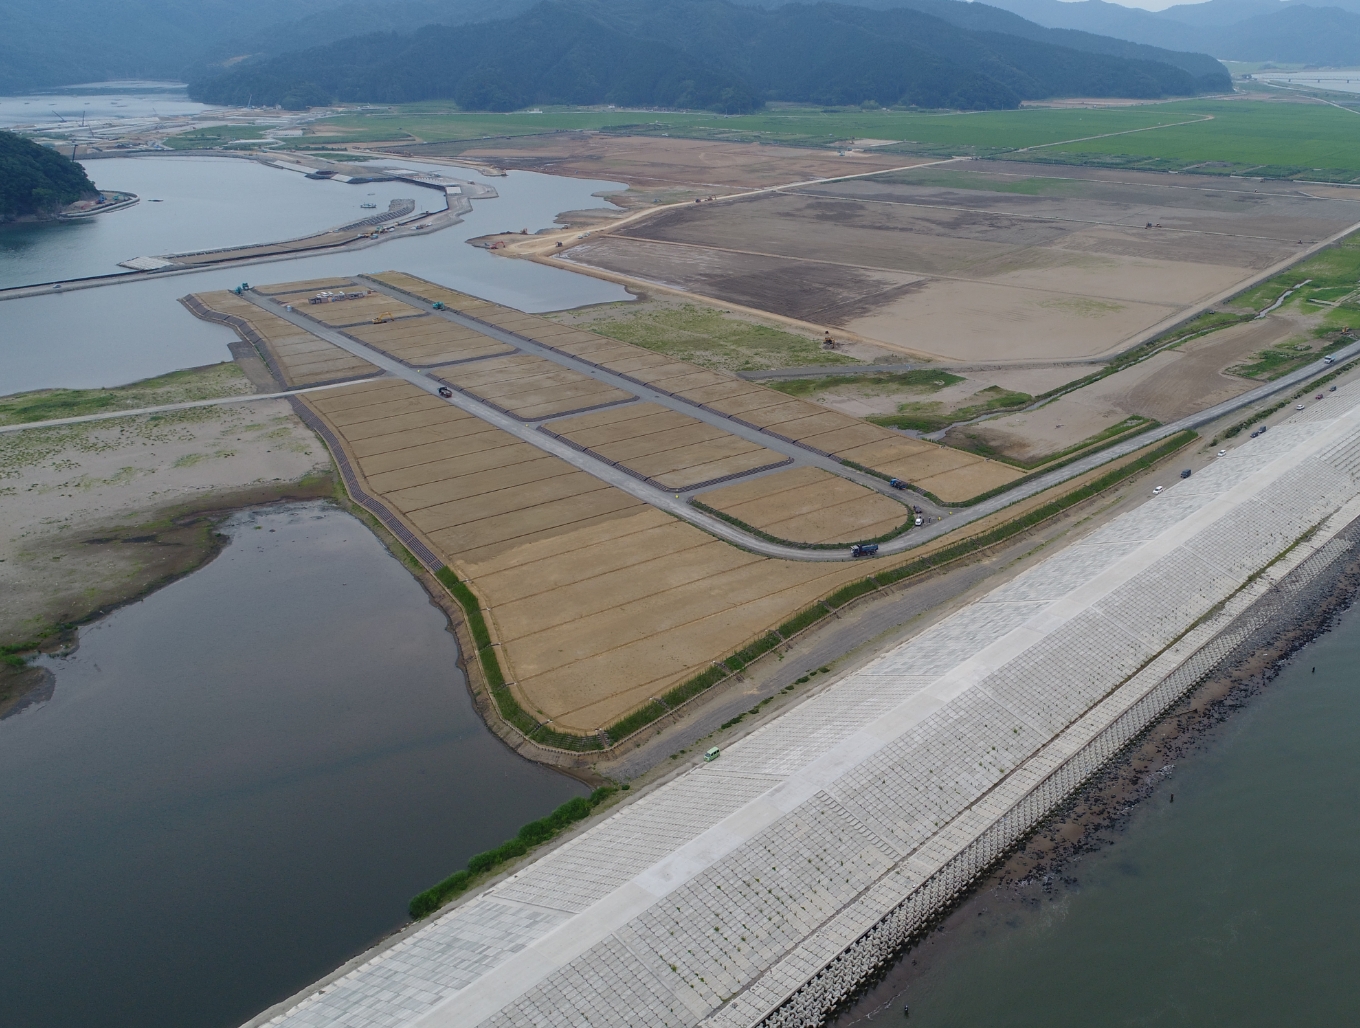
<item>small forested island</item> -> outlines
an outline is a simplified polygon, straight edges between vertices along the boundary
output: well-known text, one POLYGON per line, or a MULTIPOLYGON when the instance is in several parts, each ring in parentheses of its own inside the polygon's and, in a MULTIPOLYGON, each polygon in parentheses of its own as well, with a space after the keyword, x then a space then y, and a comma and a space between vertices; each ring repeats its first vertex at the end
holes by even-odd
POLYGON ((68 205, 84 199, 94 200, 99 197, 98 190, 79 164, 58 152, 11 132, 0 131, 0 223, 22 220, 44 220, 57 217, 68 205))

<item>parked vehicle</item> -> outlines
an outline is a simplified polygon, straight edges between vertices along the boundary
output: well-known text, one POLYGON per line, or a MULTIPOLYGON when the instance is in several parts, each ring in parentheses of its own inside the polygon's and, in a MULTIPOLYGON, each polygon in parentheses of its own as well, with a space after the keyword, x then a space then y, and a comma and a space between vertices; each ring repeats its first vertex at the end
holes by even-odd
POLYGON ((879 547, 877 543, 865 543, 852 545, 851 555, 856 558, 861 557, 873 556, 877 554, 879 547))
POLYGON ((1295 410, 1304 410, 1305 406, 1302 402, 1295 405, 1295 410))
POLYGON ((1221 449, 1217 454, 1218 458, 1224 456, 1228 453, 1226 449, 1221 449))
POLYGON ((440 396, 446 399, 452 398, 453 390, 447 386, 440 386, 437 391, 440 396))
POLYGON ((720 755, 720 749, 717 747, 712 747, 706 751, 703 758, 705 762, 710 762, 717 759, 720 755))
POLYGON ((907 483, 896 478, 891 478, 889 481, 890 486, 895 489, 902 490, 908 488, 907 483))
POLYGON ((1180 479, 1188 479, 1192 474, 1192 469, 1183 469, 1180 473, 1180 479))
POLYGON ((923 510, 921 506, 916 505, 911 509, 917 514, 922 514, 923 510))
POLYGON ((923 525, 923 517, 919 516, 915 517, 914 524, 917 528, 923 525))
POLYGON ((1154 496, 1159 495, 1164 491, 1164 487, 1159 485, 1154 488, 1153 493, 1154 496))

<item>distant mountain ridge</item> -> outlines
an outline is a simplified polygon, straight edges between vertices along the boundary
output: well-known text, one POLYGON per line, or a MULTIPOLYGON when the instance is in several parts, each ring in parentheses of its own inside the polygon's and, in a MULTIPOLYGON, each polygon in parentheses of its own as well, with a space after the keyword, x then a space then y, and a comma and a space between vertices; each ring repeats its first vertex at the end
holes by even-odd
MULTIPOLYGON (((1222 60, 1271 61, 1339 66, 1360 64, 1360 0, 1209 0, 1201 4, 1180 4, 1155 13, 1101 0, 990 0, 996 5, 1042 26, 1084 31, 1175 50, 1202 51, 1222 60)), ((910 4, 915 0, 862 0, 867 3, 910 4)))
POLYGON ((837 105, 871 103, 966 109, 1011 108, 1026 99, 1071 95, 1149 98, 1231 89, 1226 69, 1205 55, 1173 54, 1125 42, 1045 29, 999 9, 949 0, 922 0, 885 9, 824 3, 762 7, 715 0, 545 0, 516 17, 451 28, 430 25, 409 36, 356 37, 278 57, 251 60, 191 84, 191 96, 210 103, 279 103, 296 107, 329 101, 399 102, 450 98, 465 108, 500 110, 546 103, 706 108, 736 113, 776 100, 837 105))

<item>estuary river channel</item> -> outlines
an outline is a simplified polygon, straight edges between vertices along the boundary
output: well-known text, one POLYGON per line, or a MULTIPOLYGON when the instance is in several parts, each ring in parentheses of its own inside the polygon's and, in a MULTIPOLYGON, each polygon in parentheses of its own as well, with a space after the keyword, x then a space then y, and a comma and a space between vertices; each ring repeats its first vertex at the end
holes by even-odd
MULTIPOLYGON (((197 320, 175 300, 188 293, 235 287, 243 281, 269 283, 398 269, 522 310, 539 312, 631 298, 622 286, 528 261, 504 259, 466 241, 497 231, 550 228, 560 212, 609 206, 593 194, 624 189, 617 183, 516 172, 488 178, 462 168, 402 161, 391 166, 439 173, 491 185, 499 197, 475 202, 461 223, 429 234, 398 238, 360 249, 180 274, 131 278, 113 285, 0 301, 0 394, 52 387, 85 388, 116 385, 180 369, 231 359, 227 345, 237 337, 228 327, 197 320)), ((148 197, 176 197, 175 205, 143 203, 72 225, 56 224, 0 229, 0 287, 121 272, 116 262, 134 257, 290 238, 352 221, 366 213, 358 204, 402 196, 443 207, 438 193, 407 183, 348 184, 315 180, 241 159, 151 156, 87 161, 90 174, 102 188, 127 190, 148 197)))
POLYGON ((56 676, 52 697, 0 722, 0 981, 0 1024, 16 1028, 231 1028, 314 980, 405 922, 410 897, 586 788, 581 783, 518 757, 488 731, 471 703, 446 618, 411 575, 357 519, 324 502, 242 511, 222 526, 231 542, 201 570, 83 629, 73 655, 41 661, 56 676))

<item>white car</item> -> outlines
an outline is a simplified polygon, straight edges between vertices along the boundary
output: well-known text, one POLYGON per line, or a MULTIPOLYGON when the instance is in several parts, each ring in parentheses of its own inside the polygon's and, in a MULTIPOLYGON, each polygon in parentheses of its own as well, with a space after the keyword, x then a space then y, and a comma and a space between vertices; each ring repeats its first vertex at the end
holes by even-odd
POLYGON ((916 516, 914 522, 915 526, 919 527, 923 525, 923 518, 920 516, 916 516))
POLYGON ((1305 409, 1305 405, 1301 403, 1297 403, 1295 409, 1300 411, 1305 409))
POLYGON ((1154 488, 1153 493, 1154 496, 1161 494, 1163 491, 1164 487, 1159 485, 1154 488))
POLYGON ((1225 456, 1227 452, 1225 448, 1218 451, 1217 456, 1220 457, 1225 456))

